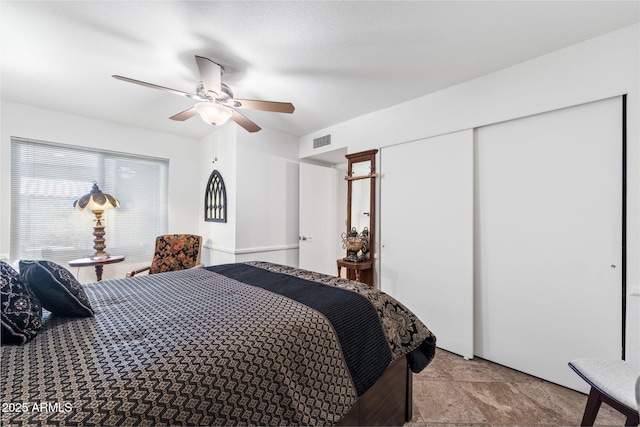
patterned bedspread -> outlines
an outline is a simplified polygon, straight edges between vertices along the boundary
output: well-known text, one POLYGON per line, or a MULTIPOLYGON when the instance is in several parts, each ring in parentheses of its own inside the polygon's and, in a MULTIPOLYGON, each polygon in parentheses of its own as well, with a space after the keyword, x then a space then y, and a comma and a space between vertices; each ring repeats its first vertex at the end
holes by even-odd
POLYGON ((2 425, 328 425, 338 422, 391 362, 406 355, 412 370, 419 371, 429 363, 434 354, 435 337, 411 312, 387 295, 360 283, 274 264, 255 262, 103 281, 84 286, 96 316, 88 318, 64 318, 46 314, 41 332, 24 346, 2 346, 2 425))

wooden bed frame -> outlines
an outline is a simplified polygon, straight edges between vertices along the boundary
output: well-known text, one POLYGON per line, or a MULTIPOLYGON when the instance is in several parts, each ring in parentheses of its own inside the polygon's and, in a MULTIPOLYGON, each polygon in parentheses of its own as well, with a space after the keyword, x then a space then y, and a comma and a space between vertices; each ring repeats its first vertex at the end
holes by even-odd
POLYGON ((361 396, 351 409, 336 425, 341 426, 400 426, 412 419, 412 373, 409 368, 405 357, 392 363, 379 380, 361 396))

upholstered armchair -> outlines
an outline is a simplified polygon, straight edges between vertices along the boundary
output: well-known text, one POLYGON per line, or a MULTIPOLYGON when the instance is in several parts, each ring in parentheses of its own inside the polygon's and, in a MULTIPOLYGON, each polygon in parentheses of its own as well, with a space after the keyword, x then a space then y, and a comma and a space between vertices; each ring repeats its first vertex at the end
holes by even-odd
POLYGON ((185 234, 169 234, 156 237, 155 251, 151 265, 134 271, 128 272, 126 277, 132 277, 137 274, 148 270, 150 274, 187 269, 190 268, 203 266, 200 262, 200 258, 202 242, 202 237, 197 235, 185 234))

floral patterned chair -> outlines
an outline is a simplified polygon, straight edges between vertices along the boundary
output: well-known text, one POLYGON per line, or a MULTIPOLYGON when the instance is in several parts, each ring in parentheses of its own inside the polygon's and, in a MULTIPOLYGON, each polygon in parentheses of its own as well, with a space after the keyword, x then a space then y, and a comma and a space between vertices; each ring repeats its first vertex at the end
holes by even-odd
POLYGON ((200 262, 200 257, 202 242, 202 237, 197 235, 185 234, 169 234, 158 236, 156 239, 154 256, 151 265, 134 271, 128 272, 126 276, 131 277, 144 271, 149 270, 149 274, 180 270, 204 266, 200 262))

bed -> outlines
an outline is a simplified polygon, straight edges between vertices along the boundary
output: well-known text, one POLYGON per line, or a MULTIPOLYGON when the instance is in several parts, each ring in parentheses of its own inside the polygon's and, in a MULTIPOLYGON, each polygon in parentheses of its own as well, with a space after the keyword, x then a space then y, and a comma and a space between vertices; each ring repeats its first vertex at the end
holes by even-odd
POLYGON ((24 345, 2 345, 2 425, 11 425, 348 425, 401 424, 411 418, 411 373, 423 370, 435 355, 435 335, 404 306, 387 295, 361 283, 271 263, 248 262, 98 282, 82 286, 95 314, 91 317, 70 318, 44 312, 42 326, 37 335, 24 345))

